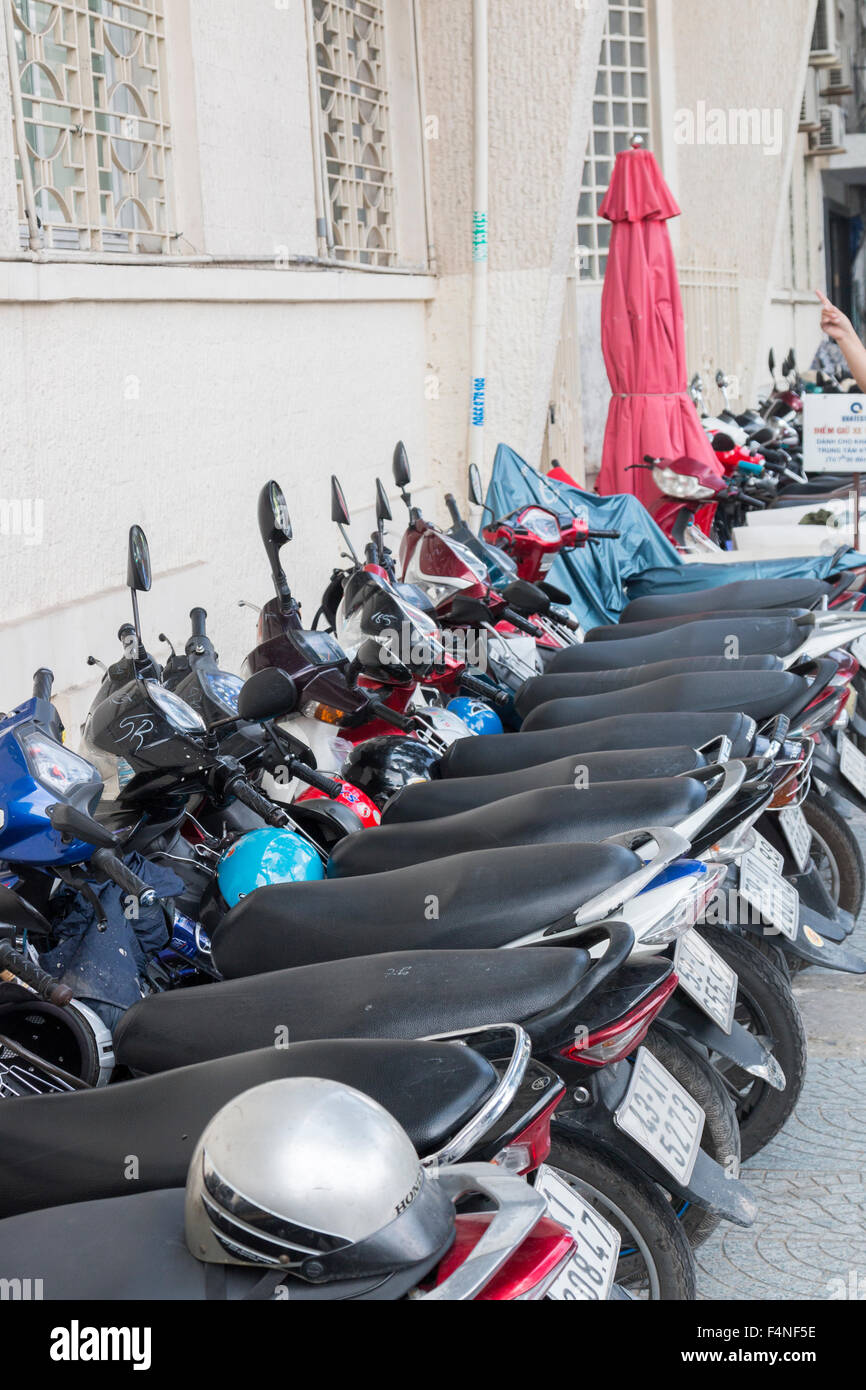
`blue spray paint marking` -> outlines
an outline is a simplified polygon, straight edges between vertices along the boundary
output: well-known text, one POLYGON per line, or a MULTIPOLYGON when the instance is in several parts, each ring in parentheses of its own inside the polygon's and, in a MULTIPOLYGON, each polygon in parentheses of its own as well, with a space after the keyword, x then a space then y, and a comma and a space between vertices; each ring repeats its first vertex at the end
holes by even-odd
POLYGON ((475 212, 473 216, 473 261, 486 261, 488 256, 488 218, 486 213, 475 212))
POLYGON ((484 425, 485 419, 486 378, 480 377, 473 380, 472 412, 472 424, 479 427, 484 425))

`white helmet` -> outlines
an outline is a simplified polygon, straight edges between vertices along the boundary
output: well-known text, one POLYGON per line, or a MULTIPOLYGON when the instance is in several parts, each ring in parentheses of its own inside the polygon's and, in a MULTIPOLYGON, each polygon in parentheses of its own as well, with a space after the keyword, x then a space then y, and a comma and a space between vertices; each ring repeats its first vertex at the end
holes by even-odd
POLYGON ((253 1266, 285 1270, 288 1275, 316 1285, 339 1280, 382 1281, 390 1278, 407 1290, 437 1263, 454 1238, 454 1208, 439 1184, 428 1178, 405 1131, 380 1105, 353 1088, 327 1079, 281 1079, 250 1089, 225 1105, 206 1126, 192 1157, 186 1188, 185 1227, 188 1250, 203 1263, 253 1266))

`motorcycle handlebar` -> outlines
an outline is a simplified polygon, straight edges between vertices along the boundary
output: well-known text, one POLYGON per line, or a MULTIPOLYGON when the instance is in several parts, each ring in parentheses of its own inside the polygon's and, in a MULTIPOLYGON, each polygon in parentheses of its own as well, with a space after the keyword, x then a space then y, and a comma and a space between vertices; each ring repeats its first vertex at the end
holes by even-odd
POLYGON ((53 672, 47 668, 41 668, 35 672, 33 679, 33 698, 47 701, 51 700, 54 677, 53 672))
POLYGON ((502 611, 502 617, 509 623, 520 631, 535 638, 538 636, 538 631, 529 621, 525 619, 510 606, 506 606, 502 611))
POLYGON ((553 606, 550 611, 551 615, 556 621, 570 630, 576 632, 580 632, 580 623, 566 610, 556 606, 553 606))
POLYGON ((504 692, 494 690, 481 680, 468 674, 464 674, 460 681, 461 690, 490 704, 495 708, 505 710, 510 707, 510 695, 504 692))
POLYGON ((380 719, 391 724, 407 733, 415 733, 415 723, 413 718, 391 709, 384 701, 373 699, 370 703, 371 710, 380 719))
POLYGON ((236 799, 260 816, 266 823, 277 828, 281 828, 286 825, 288 819, 285 813, 243 778, 237 778, 227 789, 236 799))
POLYGON ((300 780, 333 799, 338 798, 342 790, 341 783, 312 768, 301 760, 292 758, 289 762, 289 770, 300 780))
POLYGON ((621 532, 614 530, 591 530, 586 533, 587 539, 592 540, 617 540, 621 538, 621 532))
POLYGON ((206 638, 206 628, 207 612, 203 608, 197 607, 190 611, 191 629, 191 634, 194 639, 198 640, 206 638))
POLYGON ((157 895, 154 889, 128 867, 112 850, 105 848, 98 848, 89 860, 109 879, 124 892, 138 899, 142 905, 151 906, 157 902, 157 895))
POLYGON ((29 958, 20 953, 8 942, 0 942, 0 967, 33 989, 44 999, 60 1008, 66 1007, 73 998, 73 991, 67 986, 60 983, 29 958))

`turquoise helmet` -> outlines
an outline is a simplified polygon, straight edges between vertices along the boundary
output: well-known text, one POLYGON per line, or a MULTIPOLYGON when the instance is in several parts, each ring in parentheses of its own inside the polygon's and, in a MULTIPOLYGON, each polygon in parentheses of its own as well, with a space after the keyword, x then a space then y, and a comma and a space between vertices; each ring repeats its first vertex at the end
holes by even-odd
POLYGON ((473 735, 491 735, 503 733, 503 724, 498 714, 489 706, 481 700, 460 696, 451 700, 447 706, 448 710, 463 720, 473 735))
POLYGON ((221 858, 217 870, 218 887, 225 904, 230 908, 257 889, 270 884, 320 880, 324 878, 324 869, 317 851, 299 835, 291 830, 267 827, 249 832, 239 838, 221 858))

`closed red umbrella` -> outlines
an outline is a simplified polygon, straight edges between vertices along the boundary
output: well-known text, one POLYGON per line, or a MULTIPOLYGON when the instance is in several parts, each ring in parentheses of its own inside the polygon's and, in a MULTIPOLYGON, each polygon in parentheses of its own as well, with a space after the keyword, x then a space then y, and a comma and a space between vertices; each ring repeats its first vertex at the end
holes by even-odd
POLYGON ((688 392, 683 308, 667 224, 667 220, 681 214, 652 152, 638 147, 619 153, 600 214, 613 224, 602 299, 602 347, 613 396, 609 410, 598 490, 601 494, 634 493, 650 508, 660 497, 649 470, 632 468, 648 454, 665 458, 694 457, 719 471, 688 392))

